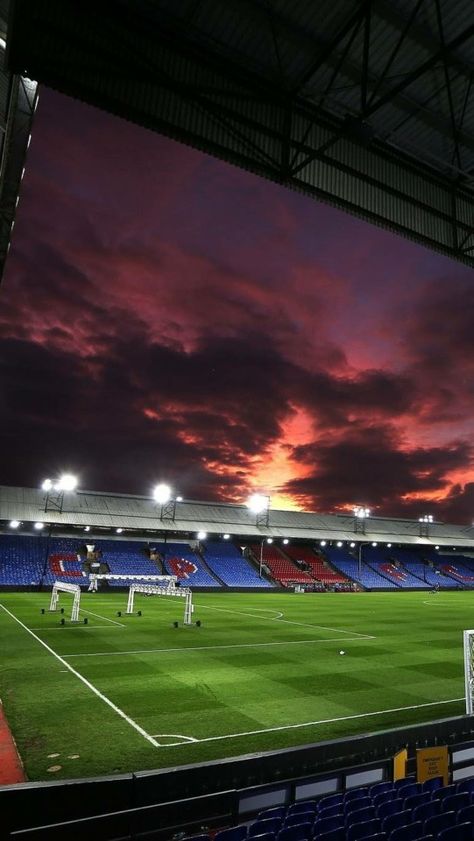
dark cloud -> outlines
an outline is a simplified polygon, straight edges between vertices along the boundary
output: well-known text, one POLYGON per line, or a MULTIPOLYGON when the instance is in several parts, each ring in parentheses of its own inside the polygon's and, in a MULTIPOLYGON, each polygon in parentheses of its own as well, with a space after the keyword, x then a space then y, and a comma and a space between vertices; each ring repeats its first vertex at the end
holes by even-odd
POLYGON ((314 466, 309 476, 289 482, 285 487, 286 491, 297 496, 311 506, 321 507, 321 501, 333 508, 355 504, 368 504, 379 514, 393 515, 400 514, 419 514, 424 494, 441 493, 450 472, 464 466, 471 456, 471 448, 465 443, 459 442, 445 448, 433 447, 407 449, 403 447, 398 434, 391 425, 362 427, 358 425, 347 429, 334 441, 320 441, 293 449, 293 457, 302 464, 314 466))

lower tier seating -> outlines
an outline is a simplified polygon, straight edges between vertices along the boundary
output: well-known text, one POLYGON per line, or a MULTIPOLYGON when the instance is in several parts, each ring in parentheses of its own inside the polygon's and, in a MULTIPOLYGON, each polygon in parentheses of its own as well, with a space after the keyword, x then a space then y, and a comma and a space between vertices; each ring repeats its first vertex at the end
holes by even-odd
POLYGON ((207 542, 203 550, 204 557, 208 565, 225 584, 232 587, 271 588, 272 586, 264 577, 260 578, 259 574, 250 563, 231 542, 207 542))

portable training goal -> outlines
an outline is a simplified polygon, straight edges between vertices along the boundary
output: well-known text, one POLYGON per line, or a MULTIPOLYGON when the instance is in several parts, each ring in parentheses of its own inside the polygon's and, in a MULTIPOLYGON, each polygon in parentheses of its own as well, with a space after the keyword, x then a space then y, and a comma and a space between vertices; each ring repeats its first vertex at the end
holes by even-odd
POLYGON ((59 597, 59 593, 68 593, 69 595, 73 595, 73 599, 71 617, 71 622, 78 622, 79 620, 81 590, 79 585, 56 581, 53 586, 51 596, 49 611, 54 612, 58 609, 59 597))
POLYGON ((192 591, 188 588, 182 588, 170 587, 148 584, 132 584, 129 589, 127 609, 126 614, 132 614, 134 610, 134 602, 135 594, 156 595, 170 597, 179 597, 185 599, 184 614, 183 625, 192 625, 192 615, 193 611, 192 598, 192 591))

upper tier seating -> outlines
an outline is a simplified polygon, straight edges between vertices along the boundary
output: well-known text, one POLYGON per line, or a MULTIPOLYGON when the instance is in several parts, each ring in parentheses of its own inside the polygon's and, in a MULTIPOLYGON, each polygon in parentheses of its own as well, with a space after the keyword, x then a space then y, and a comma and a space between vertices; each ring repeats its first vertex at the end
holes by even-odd
MULTIPOLYGON (((154 563, 149 558, 147 544, 137 541, 121 540, 117 541, 107 540, 93 540, 95 550, 100 552, 100 560, 107 565, 111 575, 159 575, 160 571, 154 563)), ((124 581, 109 581, 110 586, 124 587, 124 581)))
POLYGON ((278 549, 271 544, 264 543, 262 548, 261 544, 250 544, 250 548, 255 558, 259 559, 261 551, 263 563, 270 569, 272 577, 286 587, 294 583, 305 584, 311 584, 315 581, 309 574, 300 570, 288 559, 283 556, 278 549))
POLYGON ((351 554, 347 549, 335 547, 326 547, 325 553, 332 564, 344 574, 364 587, 368 589, 399 589, 398 583, 385 578, 376 571, 363 563, 360 566, 360 576, 358 559, 351 554))
POLYGON ((25 587, 39 584, 46 560, 47 542, 47 537, 24 537, 16 535, 0 535, 0 585, 20 586, 25 587))
POLYGON ((218 588, 222 585, 204 568, 202 561, 187 543, 175 543, 156 543, 155 545, 163 560, 163 564, 167 574, 172 575, 176 575, 182 585, 192 587, 209 587, 218 588))
POLYGON ((285 547, 284 552, 295 562, 301 561, 310 568, 308 571, 312 577, 326 584, 331 584, 344 583, 348 581, 347 577, 341 573, 331 569, 322 557, 317 555, 310 547, 304 546, 290 545, 285 547))
POLYGON ((204 556, 208 565, 226 585, 233 587, 257 587, 268 588, 273 586, 264 578, 260 578, 257 572, 232 543, 227 542, 209 542, 205 544, 204 556))
POLYGON ((84 548, 84 541, 72 538, 52 538, 49 540, 48 555, 48 563, 44 572, 43 581, 44 585, 51 585, 56 581, 61 581, 73 584, 78 584, 85 587, 89 585, 89 579, 87 573, 83 571, 83 564, 85 559, 84 548))

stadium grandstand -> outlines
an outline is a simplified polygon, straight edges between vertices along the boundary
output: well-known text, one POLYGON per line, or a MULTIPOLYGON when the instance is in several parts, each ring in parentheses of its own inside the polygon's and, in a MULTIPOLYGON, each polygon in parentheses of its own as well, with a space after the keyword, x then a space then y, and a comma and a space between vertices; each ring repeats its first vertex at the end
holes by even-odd
MULTIPOLYGON (((200 589, 268 589, 296 587, 327 590, 361 589, 365 590, 442 589, 469 589, 474 586, 474 527, 368 516, 363 523, 354 513, 339 515, 273 510, 261 526, 247 505, 220 504, 194 500, 174 500, 168 512, 152 498, 83 491, 62 494, 60 506, 45 490, 4 487, 0 487, 0 585, 19 587, 53 586, 54 580, 73 580, 87 588, 92 552, 102 571, 115 575, 174 575, 189 587, 200 589)), ((110 586, 125 586, 116 580, 110 586)))

